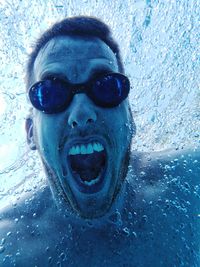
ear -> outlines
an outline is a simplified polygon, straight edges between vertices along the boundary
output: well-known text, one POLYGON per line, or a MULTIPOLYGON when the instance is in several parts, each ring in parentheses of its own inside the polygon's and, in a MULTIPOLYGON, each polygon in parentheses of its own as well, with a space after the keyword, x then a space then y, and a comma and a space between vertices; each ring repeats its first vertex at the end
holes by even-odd
POLYGON ((32 118, 28 117, 29 118, 26 118, 25 126, 27 138, 27 142, 31 150, 36 150, 36 147, 33 134, 33 122, 32 118))

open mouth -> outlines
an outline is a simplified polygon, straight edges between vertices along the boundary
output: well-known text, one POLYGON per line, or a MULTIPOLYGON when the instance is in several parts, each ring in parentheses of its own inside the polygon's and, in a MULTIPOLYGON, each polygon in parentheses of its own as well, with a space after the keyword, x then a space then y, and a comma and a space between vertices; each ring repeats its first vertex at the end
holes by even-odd
POLYGON ((76 182, 80 191, 86 193, 94 193, 100 191, 103 185, 106 166, 106 152, 102 144, 98 142, 92 142, 85 144, 77 144, 72 146, 69 151, 68 156, 68 161, 71 168, 72 175, 76 182))

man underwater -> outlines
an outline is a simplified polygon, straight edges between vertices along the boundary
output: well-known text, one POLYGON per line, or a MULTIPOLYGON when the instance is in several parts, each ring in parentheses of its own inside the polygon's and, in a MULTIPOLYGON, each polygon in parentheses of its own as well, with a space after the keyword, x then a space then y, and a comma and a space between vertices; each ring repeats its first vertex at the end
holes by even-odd
POLYGON ((112 37, 109 28, 102 22, 92 17, 75 17, 66 19, 54 25, 39 38, 29 58, 27 68, 27 92, 32 107, 32 111, 26 122, 27 140, 30 148, 39 152, 50 186, 37 191, 33 197, 27 195, 13 208, 9 207, 1 212, 0 230, 2 250, 0 254, 0 266, 133 266, 200 266, 199 252, 200 238, 199 234, 200 218, 199 198, 200 194, 199 187, 199 149, 145 153, 131 151, 131 141, 136 131, 128 100, 130 84, 125 74, 118 46, 112 37))

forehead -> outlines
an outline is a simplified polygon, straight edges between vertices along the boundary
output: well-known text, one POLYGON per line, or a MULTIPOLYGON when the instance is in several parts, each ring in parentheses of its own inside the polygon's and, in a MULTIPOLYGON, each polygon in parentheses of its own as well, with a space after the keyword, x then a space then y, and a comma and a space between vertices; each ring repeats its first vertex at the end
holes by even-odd
POLYGON ((59 67, 66 67, 66 71, 71 67, 72 69, 75 65, 77 68, 81 67, 84 68, 89 68, 95 64, 99 62, 109 65, 111 69, 117 70, 118 69, 116 56, 110 48, 102 41, 98 38, 94 37, 86 37, 72 36, 74 37, 66 36, 60 36, 52 39, 40 50, 36 58, 34 65, 34 73, 37 74, 44 71, 49 68, 51 65, 59 67))

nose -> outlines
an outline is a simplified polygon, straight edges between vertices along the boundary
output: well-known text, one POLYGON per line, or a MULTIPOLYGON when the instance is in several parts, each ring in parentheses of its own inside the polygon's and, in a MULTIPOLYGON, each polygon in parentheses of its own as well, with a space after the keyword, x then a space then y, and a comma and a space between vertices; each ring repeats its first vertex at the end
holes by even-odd
POLYGON ((85 94, 81 93, 82 94, 75 94, 73 98, 69 108, 69 112, 68 123, 71 128, 80 127, 84 127, 96 121, 97 117, 94 104, 93 103, 85 94))

